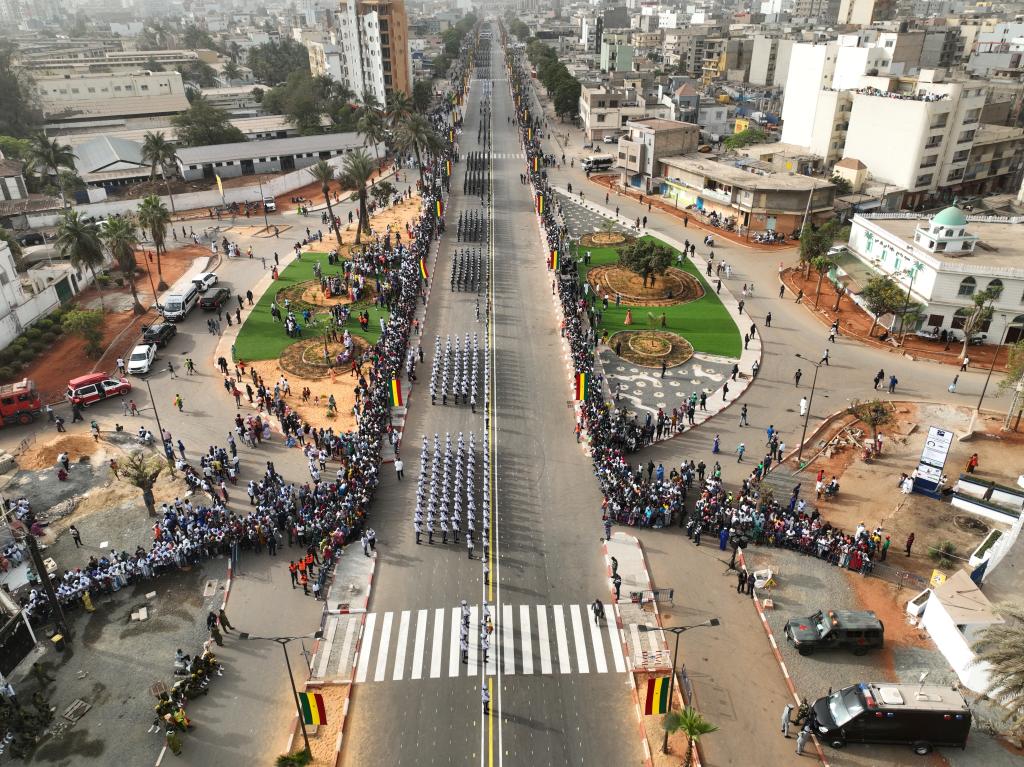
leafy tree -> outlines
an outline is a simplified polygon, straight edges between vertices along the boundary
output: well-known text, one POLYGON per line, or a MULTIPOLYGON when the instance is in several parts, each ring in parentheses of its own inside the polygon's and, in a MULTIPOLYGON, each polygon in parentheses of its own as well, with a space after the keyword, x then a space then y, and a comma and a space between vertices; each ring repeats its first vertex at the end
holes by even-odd
POLYGON ((836 196, 842 196, 852 193, 852 185, 849 180, 837 174, 833 174, 828 181, 836 188, 836 196))
POLYGON ((67 332, 82 337, 86 344, 86 354, 93 358, 99 358, 103 351, 102 339, 103 335, 103 310, 93 310, 73 309, 64 315, 61 322, 63 329, 67 332))
POLYGON ((188 147, 242 142, 246 141, 246 137, 238 128, 231 124, 228 113, 211 105, 205 98, 200 97, 193 101, 188 110, 172 118, 172 125, 176 128, 178 144, 188 147))
POLYGON ((177 68, 184 81, 188 82, 203 88, 215 87, 217 84, 217 74, 213 67, 201 60, 195 60, 179 65, 177 68))
POLYGON ((508 28, 509 32, 523 42, 526 42, 531 38, 530 27, 519 19, 515 19, 509 23, 508 28))
POLYGON ((718 727, 706 721, 698 711, 691 707, 686 707, 682 711, 676 712, 670 711, 663 720, 663 725, 669 733, 681 732, 685 735, 687 743, 685 759, 684 763, 685 767, 692 767, 694 750, 702 736, 718 731, 718 727))
POLYGON ((167 140, 163 131, 148 131, 144 136, 142 148, 142 159, 151 165, 150 181, 154 178, 158 167, 164 181, 166 190, 171 206, 172 213, 176 212, 174 207, 174 203, 167 175, 167 167, 174 167, 177 159, 176 150, 174 144, 167 140))
POLYGON ((19 160, 27 162, 31 160, 31 140, 23 138, 16 138, 12 136, 0 135, 0 152, 8 159, 19 160))
POLYGON ((379 165, 379 144, 387 138, 387 130, 382 112, 377 109, 371 108, 363 110, 363 115, 358 119, 356 130, 364 139, 364 145, 368 143, 372 144, 375 151, 375 156, 379 165))
POLYGON ((144 66, 145 69, 151 72, 160 72, 164 71, 163 65, 158 62, 153 58, 149 58, 144 66))
POLYGON ((311 74, 307 71, 293 71, 288 77, 286 83, 272 88, 263 95, 262 104, 264 111, 284 115, 292 125, 296 127, 302 135, 310 135, 322 133, 321 121, 327 107, 318 84, 311 74))
POLYGON ((575 118, 578 113, 579 100, 581 92, 581 85, 579 81, 572 77, 570 82, 563 82, 559 84, 554 93, 553 100, 553 104, 556 114, 564 120, 566 118, 575 118))
POLYGON ((870 449, 874 452, 877 446, 877 436, 879 427, 891 422, 893 418, 893 414, 888 405, 880 400, 862 401, 854 399, 846 412, 856 417, 870 429, 872 438, 870 449))
POLYGON ((182 39, 182 43, 183 47, 190 50, 203 49, 217 50, 217 46, 211 35, 207 31, 202 29, 195 25, 190 24, 184 28, 182 39))
POLYGON ((0 40, 0 134, 8 135, 18 138, 25 138, 34 134, 43 119, 35 99, 32 80, 27 71, 16 64, 17 44, 10 40, 0 40))
POLYGON ((424 167, 422 155, 438 153, 441 148, 441 140, 425 116, 418 114, 414 114, 409 117, 399 126, 396 137, 397 144, 403 152, 412 151, 416 157, 420 179, 421 186, 423 185, 424 175, 424 167))
POLYGON ((390 200, 397 194, 397 189, 389 181, 380 181, 371 188, 370 193, 378 207, 385 207, 390 200))
POLYGON ((60 173, 62 169, 75 170, 74 161, 76 156, 70 145, 60 143, 58 139, 48 139, 44 133, 38 133, 31 138, 29 151, 31 162, 47 177, 51 176, 56 180, 62 203, 62 207, 66 207, 66 202, 64 190, 60 185, 61 180, 60 173))
POLYGON ((335 180, 335 168, 325 160, 321 159, 315 164, 307 168, 307 170, 316 182, 321 185, 321 191, 326 202, 330 221, 335 233, 337 243, 340 246, 342 242, 337 220, 333 213, 330 196, 330 183, 335 180))
POLYGON ((285 38, 278 41, 272 41, 253 47, 248 54, 247 64, 258 81, 271 85, 286 82, 292 73, 298 71, 309 71, 309 55, 305 46, 291 39, 285 38))
POLYGON ((168 287, 162 276, 161 254, 166 252, 165 241, 167 228, 172 222, 171 215, 158 196, 150 195, 142 199, 138 209, 138 217, 139 225, 150 232, 155 246, 158 275, 158 290, 165 291, 168 287))
POLYGON ((642 238, 633 241, 620 250, 619 263, 626 268, 642 277, 644 287, 648 286, 648 279, 652 288, 655 284, 655 275, 664 274, 672 262, 673 250, 651 239, 642 238))
POLYGON ((1001 704, 1006 711, 1005 720, 1009 734, 1017 740, 1024 739, 1024 605, 1018 602, 1002 602, 995 607, 1005 622, 990 625, 981 632, 974 646, 977 663, 988 663, 991 669, 991 687, 985 693, 1001 704))
POLYGON ((434 77, 441 78, 446 77, 452 62, 452 57, 448 56, 445 54, 439 54, 434 57, 431 62, 431 71, 434 77))
MULTIPOLYGON (((99 228, 95 222, 86 222, 77 210, 65 210, 58 224, 55 243, 62 256, 68 258, 72 266, 78 270, 85 268, 89 270, 99 289, 96 270, 104 265, 106 257, 103 251, 99 228)), ((103 299, 101 291, 101 308, 103 299)))
POLYGON ((135 450, 127 456, 125 460, 120 463, 118 478, 122 481, 137 488, 142 492, 143 500, 149 516, 157 516, 153 489, 159 476, 169 466, 158 455, 148 454, 142 450, 135 450))
POLYGON ((394 131, 399 130, 404 123, 416 113, 410 98, 400 91, 395 91, 389 97, 385 112, 390 128, 394 131))
POLYGON ((727 137, 723 142, 723 146, 727 149, 737 149, 752 145, 766 142, 768 139, 768 134, 759 128, 753 127, 727 137))
POLYGON ((135 251, 139 244, 135 220, 130 214, 111 218, 106 221, 101 232, 101 238, 106 245, 128 284, 133 300, 133 312, 138 315, 144 314, 146 310, 139 301, 135 277, 137 267, 135 251))
POLYGON ((415 81, 411 99, 413 107, 418 113, 426 113, 429 109, 433 100, 433 85, 431 81, 426 79, 420 79, 415 81))
POLYGON ((360 245, 362 232, 370 233, 369 217, 367 205, 367 187, 376 169, 374 162, 361 148, 349 153, 345 156, 340 179, 343 185, 354 190, 350 199, 359 201, 359 215, 355 243, 360 245))
POLYGON ((969 313, 965 316, 962 328, 964 335, 963 345, 960 357, 966 356, 970 338, 978 332, 991 319, 993 312, 993 303, 1001 293, 1001 288, 987 288, 972 295, 973 306, 969 309, 969 313))
POLYGON ((7 243, 16 264, 19 264, 23 254, 22 246, 13 232, 0 226, 0 242, 7 243))
POLYGON ((241 75, 241 71, 234 59, 231 59, 223 65, 221 72, 222 77, 229 83, 238 79, 241 75))
POLYGON ((873 335, 873 331, 877 324, 879 317, 886 314, 895 313, 900 310, 905 303, 907 297, 901 286, 888 276, 870 277, 860 294, 868 310, 873 316, 873 322, 869 332, 869 337, 873 335))

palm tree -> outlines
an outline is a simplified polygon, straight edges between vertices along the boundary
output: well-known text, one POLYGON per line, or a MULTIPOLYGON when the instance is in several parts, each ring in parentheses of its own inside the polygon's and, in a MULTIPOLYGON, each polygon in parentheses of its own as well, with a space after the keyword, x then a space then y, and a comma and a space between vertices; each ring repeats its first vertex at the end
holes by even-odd
POLYGON ((62 203, 62 207, 66 207, 65 195, 60 176, 61 169, 75 170, 74 160, 76 156, 71 146, 66 144, 62 144, 56 139, 48 139, 44 133, 39 133, 32 137, 29 148, 30 158, 35 166, 42 169, 45 175, 54 177, 57 182, 62 203))
POLYGON ((361 241, 361 235, 364 230, 368 235, 370 231, 367 203, 368 192, 367 185, 372 177, 375 170, 373 160, 361 149, 357 149, 346 155, 342 169, 341 180, 344 185, 354 189, 351 199, 359 201, 359 217, 355 242, 357 246, 361 241))
POLYGON ((336 177, 335 168, 325 160, 321 159, 315 164, 307 168, 307 170, 316 182, 320 183, 327 207, 330 220, 335 233, 337 242, 340 248, 342 242, 337 220, 334 216, 330 198, 330 184, 336 177))
POLYGON ((158 196, 150 195, 142 199, 138 209, 138 222, 141 227, 150 231, 154 242, 156 253, 158 276, 158 290, 163 291, 168 287, 162 276, 161 252, 166 253, 165 240, 167 228, 171 223, 171 215, 158 196))
POLYGON ((149 163, 151 167, 150 179, 154 179, 158 166, 165 185, 166 191, 170 202, 172 214, 176 213, 173 199, 167 175, 167 166, 176 164, 177 158, 175 145, 167 139, 162 131, 145 133, 142 149, 142 157, 144 161, 149 163))
POLYGON ((996 605, 996 609, 1006 622, 991 625, 982 631, 973 647, 976 654, 975 663, 988 663, 991 669, 990 677, 991 687, 985 693, 1001 704, 1007 711, 1005 720, 1008 724, 1010 734, 1019 739, 1024 733, 1024 604, 1007 602, 996 605))
POLYGON ((135 251, 139 243, 135 219, 130 214, 109 218, 104 225, 101 236, 129 286, 133 299, 133 311, 139 315, 145 314, 146 310, 139 301, 135 279, 136 262, 135 251))
POLYGON ((421 155, 439 153, 442 145, 441 140, 424 115, 414 114, 409 117, 399 126, 396 137, 398 147, 404 152, 412 151, 416 158, 420 177, 421 189, 423 185, 424 168, 421 155))
POLYGON ((380 161, 379 152, 379 143, 383 141, 387 135, 387 130, 383 116, 379 110, 373 109, 365 109, 362 114, 357 123, 357 133, 364 137, 364 147, 367 141, 373 144, 378 165, 380 161))
POLYGON ((221 74, 226 79, 229 84, 240 77, 241 71, 235 61, 229 59, 222 68, 221 74))
MULTIPOLYGON (((58 224, 55 243, 62 256, 68 258, 75 269, 87 268, 93 276, 99 291, 100 289, 95 269, 103 266, 106 260, 101 241, 99 228, 95 222, 84 220, 77 210, 66 210, 58 224)), ((103 307, 103 294, 100 290, 101 307, 103 307)))
POLYGON ((706 721, 698 711, 691 707, 687 707, 679 712, 670 712, 666 715, 663 723, 666 730, 670 733, 679 731, 683 732, 687 740, 687 745, 684 766, 691 767, 694 749, 702 736, 717 731, 718 727, 706 721))
POLYGON ((386 114, 392 130, 398 130, 401 125, 405 123, 408 118, 412 117, 415 113, 411 100, 404 92, 398 91, 394 91, 390 96, 386 110, 386 114))

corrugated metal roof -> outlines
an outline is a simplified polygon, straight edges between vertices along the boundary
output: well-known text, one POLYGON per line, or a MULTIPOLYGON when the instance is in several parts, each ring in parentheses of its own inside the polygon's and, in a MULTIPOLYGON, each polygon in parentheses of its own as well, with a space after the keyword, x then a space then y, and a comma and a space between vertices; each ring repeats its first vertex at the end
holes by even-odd
POLYGON ((142 145, 136 142, 104 135, 79 145, 75 149, 76 157, 75 164, 80 174, 85 175, 99 172, 127 170, 147 166, 142 157, 142 145))
POLYGON ((234 143, 178 149, 177 153, 180 164, 184 166, 218 162, 234 161, 262 157, 276 157, 317 152, 346 150, 364 145, 364 139, 356 132, 351 132, 234 143))

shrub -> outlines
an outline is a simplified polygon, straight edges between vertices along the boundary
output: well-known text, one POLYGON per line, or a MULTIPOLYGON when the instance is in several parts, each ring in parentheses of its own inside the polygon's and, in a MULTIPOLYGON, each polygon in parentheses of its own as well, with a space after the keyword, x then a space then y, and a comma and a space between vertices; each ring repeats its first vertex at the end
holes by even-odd
POLYGON ((0 366, 0 382, 9 382, 13 380, 16 374, 16 370, 10 366, 0 366))
POLYGON ((55 342, 60 336, 60 331, 56 329, 49 329, 43 333, 43 337, 47 344, 51 344, 55 342))
POLYGON ((929 557, 936 563, 937 567, 948 568, 954 564, 954 559, 956 551, 955 545, 951 542, 947 540, 929 548, 929 557))
POLYGON ((9 348, 15 353, 17 353, 25 349, 28 345, 28 340, 22 337, 17 337, 11 344, 9 348))
POLYGON ((36 322, 33 327, 43 332, 50 330, 53 326, 53 320, 49 317, 44 317, 36 322))
POLYGON ((125 281, 123 277, 117 277, 114 281, 118 288, 125 286, 125 281))
POLYGON ((34 352, 28 349, 20 350, 16 358, 18 363, 23 366, 29 364, 36 356, 34 352))
POLYGON ((38 341, 41 340, 43 331, 37 327, 34 326, 29 328, 25 331, 24 335, 29 341, 31 345, 38 341))
POLYGON ((278 756, 276 762, 277 767, 302 767, 310 763, 311 757, 303 750, 297 751, 291 754, 281 755, 278 756))

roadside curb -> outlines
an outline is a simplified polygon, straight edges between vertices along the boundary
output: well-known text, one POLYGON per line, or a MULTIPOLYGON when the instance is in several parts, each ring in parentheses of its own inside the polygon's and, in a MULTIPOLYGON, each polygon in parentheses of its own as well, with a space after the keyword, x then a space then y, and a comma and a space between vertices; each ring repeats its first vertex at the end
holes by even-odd
MULTIPOLYGON (((774 656, 788 688, 797 707, 802 703, 784 660, 779 649, 772 630, 765 615, 761 599, 752 591, 752 601, 765 632, 774 656)), ((822 748, 816 733, 811 734, 819 760, 824 767, 831 767, 822 748)), ((747 570, 743 548, 737 548, 737 563, 741 570, 747 570)))

